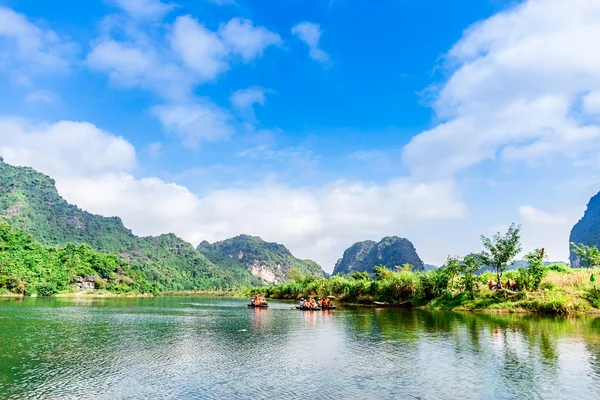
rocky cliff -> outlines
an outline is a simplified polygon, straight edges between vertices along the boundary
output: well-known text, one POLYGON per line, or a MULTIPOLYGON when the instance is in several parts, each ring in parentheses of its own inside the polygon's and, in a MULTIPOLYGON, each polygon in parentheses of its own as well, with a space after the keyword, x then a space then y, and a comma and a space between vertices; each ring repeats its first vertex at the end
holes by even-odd
MULTIPOLYGON (((569 239, 569 243, 584 244, 590 246, 596 246, 600 248, 600 192, 590 199, 587 205, 587 208, 583 216, 574 226, 571 231, 569 239)), ((579 266, 580 262, 579 258, 571 252, 570 257, 571 265, 575 268, 579 266)))
POLYGON ((351 273, 357 271, 366 271, 373 274, 373 268, 379 264, 391 269, 406 264, 410 264, 413 270, 424 270, 424 266, 423 262, 418 255, 413 245, 408 239, 393 236, 383 238, 379 243, 369 240, 355 243, 345 251, 342 258, 336 263, 333 274, 344 273, 351 273))

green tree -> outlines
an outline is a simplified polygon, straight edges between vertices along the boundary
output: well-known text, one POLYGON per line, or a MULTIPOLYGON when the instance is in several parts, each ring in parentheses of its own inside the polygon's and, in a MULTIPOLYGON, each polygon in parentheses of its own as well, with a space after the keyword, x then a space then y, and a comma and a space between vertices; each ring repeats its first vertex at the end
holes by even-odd
POLYGON ((480 262, 477 256, 466 256, 463 263, 458 265, 462 266, 461 267, 462 276, 460 280, 465 292, 471 300, 475 298, 475 292, 477 289, 477 277, 475 274, 476 271, 481 268, 480 262))
POLYGON ((547 269, 544 265, 543 261, 546 256, 544 248, 540 249, 536 249, 524 256, 524 258, 528 264, 526 268, 519 267, 519 274, 523 277, 522 281, 528 289, 538 290, 539 286, 547 271, 547 269))
POLYGON ((376 279, 378 280, 382 280, 389 279, 393 276, 393 272, 389 269, 384 266, 380 265, 374 267, 374 274, 376 279))
POLYGON ((589 267, 594 268, 600 266, 600 253, 599 249, 595 246, 587 246, 581 243, 580 244, 570 243, 572 248, 572 252, 579 257, 582 262, 589 267))
POLYGON ((454 279, 456 275, 458 275, 461 271, 462 267, 460 262, 459 257, 453 256, 448 256, 447 260, 443 267, 444 272, 448 275, 450 289, 452 289, 454 283, 454 279))
POLYGON ((352 273, 351 272, 350 276, 352 279, 357 280, 361 280, 368 281, 370 278, 369 273, 365 271, 356 271, 352 273))
POLYGON ((521 225, 517 226, 513 222, 510 226, 506 234, 502 235, 499 231, 492 238, 488 238, 481 234, 481 239, 486 250, 477 255, 478 259, 482 264, 491 266, 495 268, 499 285, 501 285, 502 274, 513 261, 516 255, 521 251, 520 236, 521 225))

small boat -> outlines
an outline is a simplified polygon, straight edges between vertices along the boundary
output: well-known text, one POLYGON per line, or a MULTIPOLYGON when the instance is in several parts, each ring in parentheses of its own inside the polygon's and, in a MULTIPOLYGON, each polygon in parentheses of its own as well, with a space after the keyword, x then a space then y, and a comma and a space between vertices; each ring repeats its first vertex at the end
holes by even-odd
POLYGON ((247 304, 248 307, 257 308, 267 308, 269 307, 267 303, 259 304, 257 305, 251 303, 247 304))
POLYGON ((265 299, 263 294, 256 294, 249 304, 247 304, 248 307, 257 308, 268 308, 268 304, 265 299))
POLYGON ((322 309, 320 307, 316 307, 300 306, 296 306, 296 309, 307 311, 318 311, 322 309))
POLYGON ((324 310, 331 310, 336 309, 336 307, 332 302, 333 299, 335 299, 335 297, 330 295, 323 299, 321 301, 321 309, 324 310))

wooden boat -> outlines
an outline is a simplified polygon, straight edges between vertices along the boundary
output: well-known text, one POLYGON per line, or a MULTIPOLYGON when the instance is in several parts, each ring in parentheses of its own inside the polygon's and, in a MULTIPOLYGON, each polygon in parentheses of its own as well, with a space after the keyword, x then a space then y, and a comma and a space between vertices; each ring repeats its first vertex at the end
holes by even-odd
POLYGON ((321 306, 321 309, 324 310, 331 310, 336 309, 336 306, 332 305, 333 306, 321 306))
POLYGON ((257 305, 250 303, 246 305, 249 307, 256 308, 268 308, 268 304, 266 303, 260 304, 262 305, 257 305))
POLYGON ((247 304, 248 307, 257 308, 268 308, 268 304, 265 299, 263 294, 256 294, 249 304, 247 304))
POLYGON ((318 311, 322 309, 320 307, 316 307, 300 306, 296 306, 296 309, 308 311, 318 311))

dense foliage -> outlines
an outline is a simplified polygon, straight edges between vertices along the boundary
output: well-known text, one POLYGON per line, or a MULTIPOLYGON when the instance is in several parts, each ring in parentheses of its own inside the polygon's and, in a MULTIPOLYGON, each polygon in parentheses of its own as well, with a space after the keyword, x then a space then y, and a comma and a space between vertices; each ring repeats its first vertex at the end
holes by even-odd
POLYGON ((378 243, 370 240, 356 243, 345 251, 342 258, 336 263, 333 274, 348 274, 357 271, 365 271, 372 274, 374 266, 381 265, 391 269, 405 264, 409 264, 413 270, 424 270, 424 265, 417 253, 413 245, 408 239, 393 236, 384 238, 378 243))
POLYGON ((64 247, 53 247, 45 246, 34 240, 32 236, 21 231, 15 231, 7 223, 0 223, 0 291, 6 291, 18 294, 29 294, 50 295, 62 292, 75 291, 77 283, 88 282, 96 289, 104 289, 116 293, 134 292, 139 293, 156 293, 162 289, 160 284, 148 282, 141 271, 129 267, 125 262, 115 255, 103 253, 94 250, 86 244, 78 245, 69 244, 64 247))

